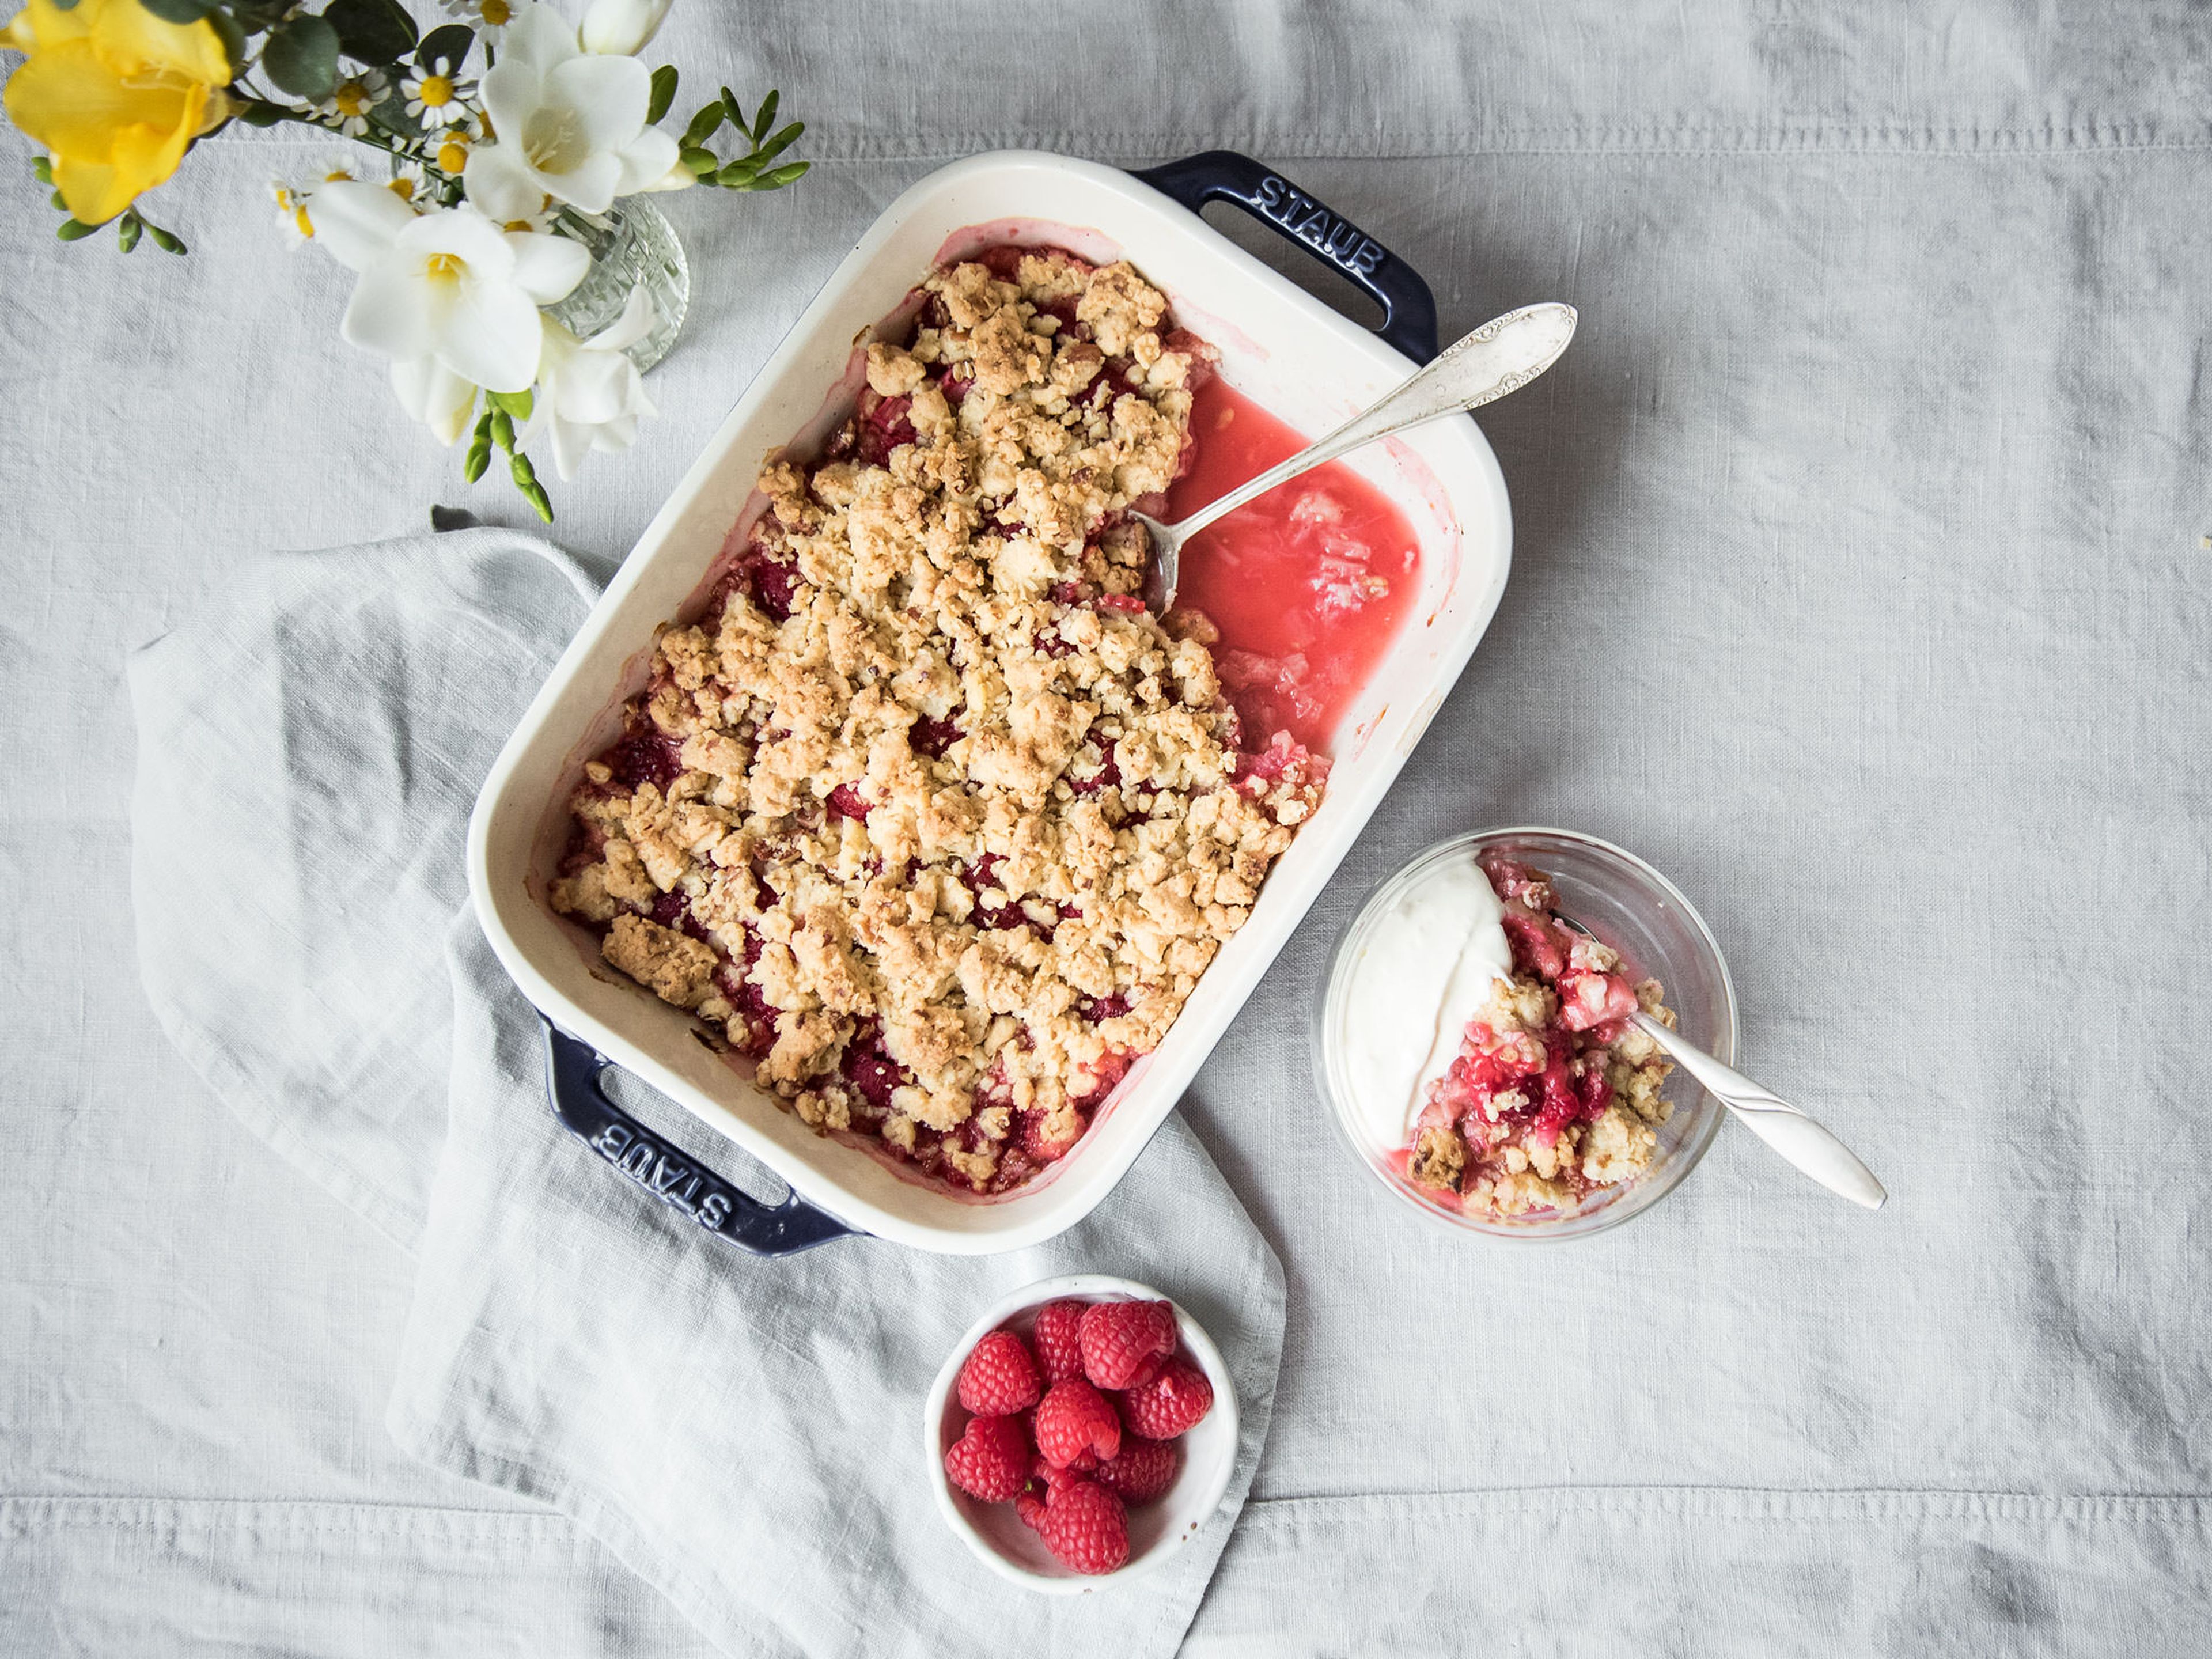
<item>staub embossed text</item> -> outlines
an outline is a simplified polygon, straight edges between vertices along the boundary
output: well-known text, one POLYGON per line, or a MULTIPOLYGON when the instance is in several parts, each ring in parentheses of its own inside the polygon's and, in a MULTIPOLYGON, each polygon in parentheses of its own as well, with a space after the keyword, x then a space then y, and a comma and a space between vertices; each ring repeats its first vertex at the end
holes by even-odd
POLYGON ((1389 256, 1383 247, 1354 225, 1277 175, 1270 173, 1261 178, 1253 205, 1334 264, 1352 273, 1370 276, 1389 256))
POLYGON ((589 1142, 592 1148, 630 1180, 672 1206, 691 1215, 703 1227, 718 1231, 731 1212, 731 1196, 701 1171, 672 1158, 620 1124, 608 1124, 589 1142))

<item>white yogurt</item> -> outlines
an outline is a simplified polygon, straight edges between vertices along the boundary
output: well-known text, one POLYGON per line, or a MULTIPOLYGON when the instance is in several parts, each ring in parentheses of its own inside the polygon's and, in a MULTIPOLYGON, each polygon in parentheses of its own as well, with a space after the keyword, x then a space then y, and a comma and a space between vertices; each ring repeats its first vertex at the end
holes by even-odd
POLYGON ((1511 956, 1501 923, 1502 908, 1486 876, 1471 858, 1441 867, 1406 892, 1376 921, 1352 967, 1343 1028, 1346 1067, 1358 1119, 1378 1148, 1407 1145, 1430 1084, 1443 1076, 1459 1052, 1466 1026, 1489 1000, 1494 981, 1511 978, 1511 956))

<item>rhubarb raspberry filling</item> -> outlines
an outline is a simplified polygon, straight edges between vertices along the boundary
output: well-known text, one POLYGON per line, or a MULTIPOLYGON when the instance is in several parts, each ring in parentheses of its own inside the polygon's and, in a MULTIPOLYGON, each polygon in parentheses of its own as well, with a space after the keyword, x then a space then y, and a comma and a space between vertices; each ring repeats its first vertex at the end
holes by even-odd
POLYGON ((1016 1188, 1073 1148, 1134 1059, 1155 1048, 1322 793, 1328 763, 1289 729, 1248 729, 1209 649, 1220 631, 1196 611, 1152 616, 1139 598, 1150 546, 1128 509, 1156 510, 1193 459, 1191 408, 1215 354, 1171 320, 1164 297, 1126 263, 1097 267, 1058 250, 1000 247, 928 275, 903 336, 869 344, 859 406, 818 453, 772 455, 758 478, 765 507, 732 535, 704 613, 660 635, 646 689, 623 706, 623 736, 586 765, 552 904, 599 934, 605 961, 696 1018, 731 1059, 817 1131, 868 1144, 926 1177, 981 1194, 1016 1188))

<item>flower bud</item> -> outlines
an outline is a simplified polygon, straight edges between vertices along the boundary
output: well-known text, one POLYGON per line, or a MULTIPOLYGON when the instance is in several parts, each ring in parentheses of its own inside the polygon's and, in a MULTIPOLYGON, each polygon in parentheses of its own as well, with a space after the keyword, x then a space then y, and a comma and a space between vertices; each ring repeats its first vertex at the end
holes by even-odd
POLYGON ((586 52, 606 55, 635 55, 642 50, 656 35, 672 0, 592 0, 580 27, 580 41, 586 52))

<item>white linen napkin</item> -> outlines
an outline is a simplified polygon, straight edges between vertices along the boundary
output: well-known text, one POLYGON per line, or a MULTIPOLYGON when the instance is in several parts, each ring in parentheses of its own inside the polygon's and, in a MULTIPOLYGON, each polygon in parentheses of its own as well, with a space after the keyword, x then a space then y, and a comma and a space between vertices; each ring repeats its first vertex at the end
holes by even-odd
MULTIPOLYGON (((944 1259, 859 1237, 775 1261, 750 1257, 636 1192, 557 1127, 546 1108, 538 1018, 499 969, 466 906, 461 840, 477 782, 598 588, 590 573, 547 543, 504 531, 471 530, 331 551, 273 555, 242 567, 224 600, 133 655, 128 670, 140 741, 133 806, 133 890, 145 987, 166 1031, 215 1091, 264 1139, 419 1259, 419 1280, 387 1420, 413 1455, 568 1513, 730 1654, 1165 1655, 1180 1644, 1249 1486, 1271 1413, 1285 1316, 1281 1267, 1188 1128, 1171 1118, 1114 1194, 1086 1221, 1048 1245, 990 1259, 944 1259), (1022 1283, 1069 1271, 1105 1271, 1152 1283, 1184 1304, 1217 1340, 1235 1378, 1243 1419, 1237 1468, 1219 1512, 1158 1573, 1093 1596, 1046 1598, 1007 1584, 974 1559, 937 1515, 923 1463, 921 1404, 939 1364, 984 1304, 1022 1283)), ((664 1101, 639 1113, 708 1165, 750 1187, 775 1182, 664 1101)))

